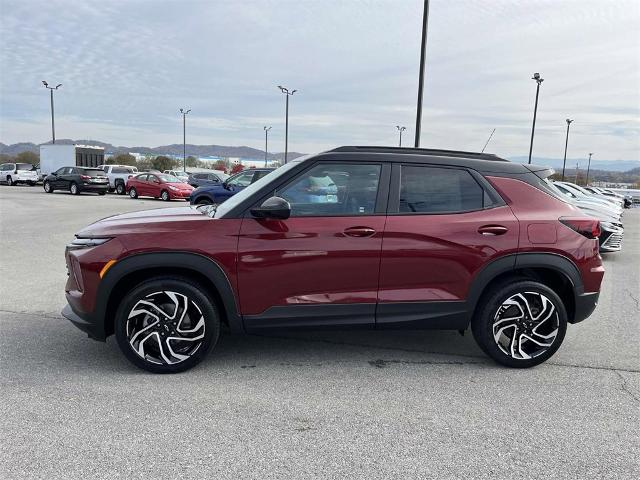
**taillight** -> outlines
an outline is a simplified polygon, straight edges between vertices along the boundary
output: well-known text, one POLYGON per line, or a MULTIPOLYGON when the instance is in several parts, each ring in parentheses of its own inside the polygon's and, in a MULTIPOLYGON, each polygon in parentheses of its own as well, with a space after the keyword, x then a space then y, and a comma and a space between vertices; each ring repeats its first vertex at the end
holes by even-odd
POLYGON ((559 221, 573 230, 589 239, 594 239, 599 237, 601 233, 600 224, 599 220, 591 218, 580 218, 560 217, 559 221))
POLYGON ((90 180, 91 178, 90 176, 86 175, 80 175, 80 178, 84 180, 90 180))

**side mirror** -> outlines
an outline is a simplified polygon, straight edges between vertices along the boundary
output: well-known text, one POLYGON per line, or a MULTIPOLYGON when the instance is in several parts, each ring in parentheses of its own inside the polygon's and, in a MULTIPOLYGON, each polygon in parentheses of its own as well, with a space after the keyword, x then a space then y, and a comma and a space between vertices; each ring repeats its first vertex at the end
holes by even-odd
POLYGON ((260 207, 251 209, 251 214, 255 217, 265 219, 269 218, 274 219, 284 220, 289 218, 291 213, 291 207, 288 201, 280 197, 274 196, 264 201, 260 207))

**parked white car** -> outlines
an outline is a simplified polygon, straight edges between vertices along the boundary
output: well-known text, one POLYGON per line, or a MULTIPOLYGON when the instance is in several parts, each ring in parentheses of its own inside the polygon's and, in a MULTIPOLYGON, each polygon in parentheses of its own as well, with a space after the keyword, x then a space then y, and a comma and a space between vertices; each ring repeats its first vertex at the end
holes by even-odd
POLYGON ((109 191, 111 192, 115 191, 118 195, 124 195, 126 192, 126 184, 128 179, 138 174, 138 170, 136 167, 123 165, 102 165, 100 167, 105 173, 109 180, 109 191))
POLYGON ((1 165, 0 166, 0 182, 4 182, 11 186, 21 183, 25 183, 31 186, 35 185, 38 180, 38 173, 31 163, 6 163, 1 165))
POLYGON ((189 174, 187 172, 180 170, 164 170, 163 173, 177 177, 180 181, 184 183, 188 183, 189 174))

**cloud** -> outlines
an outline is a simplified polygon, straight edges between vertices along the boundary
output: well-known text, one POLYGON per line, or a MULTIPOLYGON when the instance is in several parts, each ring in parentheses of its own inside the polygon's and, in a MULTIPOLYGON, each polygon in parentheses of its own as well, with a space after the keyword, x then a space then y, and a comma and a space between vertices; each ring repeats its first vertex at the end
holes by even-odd
MULTIPOLYGON (((190 108, 187 137, 192 142, 262 146, 262 125, 272 125, 274 148, 283 148, 284 99, 276 87, 280 83, 299 90, 291 99, 290 149, 310 152, 346 143, 396 144, 395 124, 407 125, 407 141, 413 137, 420 37, 421 2, 384 0, 335 1, 251 0, 240 2, 212 1, 33 1, 3 0, 0 23, 0 142, 45 141, 49 134, 47 92, 41 87, 40 80, 64 83, 56 95, 56 118, 61 137, 89 137, 123 145, 162 145, 181 141, 180 107, 190 108)), ((534 153, 539 156, 562 156, 565 117, 574 117, 571 146, 577 151, 598 151, 600 157, 640 159, 640 30, 640 2, 568 1, 463 0, 431 3, 422 137, 426 147, 480 149, 493 128, 497 129, 490 145, 494 152, 507 156, 528 154, 535 83, 529 77, 538 70, 545 78, 541 91, 534 153)))

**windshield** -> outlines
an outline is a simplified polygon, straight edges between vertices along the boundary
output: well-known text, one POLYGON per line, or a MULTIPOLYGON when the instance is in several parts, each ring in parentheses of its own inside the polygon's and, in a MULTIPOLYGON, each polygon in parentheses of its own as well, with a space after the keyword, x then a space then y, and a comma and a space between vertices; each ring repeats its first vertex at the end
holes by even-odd
POLYGON ((156 175, 162 182, 169 183, 180 183, 180 180, 176 177, 172 175, 164 174, 156 174, 156 175))
POLYGON ((32 164, 26 163, 17 163, 16 166, 16 170, 25 170, 29 171, 34 169, 32 164))
POLYGON ((216 218, 220 218, 248 198, 255 192, 259 190, 266 185, 276 180, 301 162, 310 157, 310 155, 297 158, 271 172, 245 188, 238 193, 231 197, 212 211, 207 211, 206 213, 216 218))
POLYGON ((82 172, 82 174, 92 177, 106 176, 103 170, 99 169, 84 169, 80 171, 82 172))

